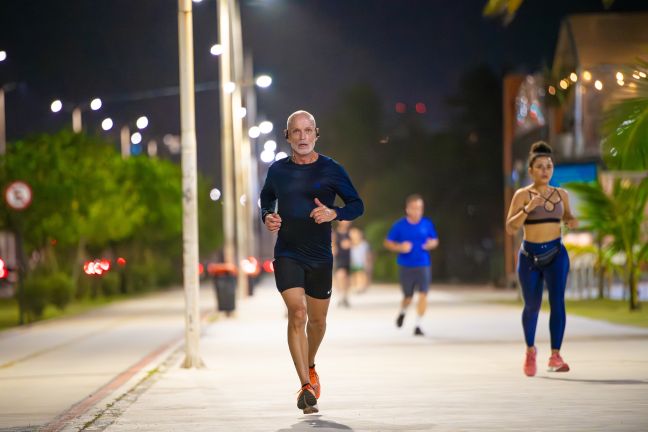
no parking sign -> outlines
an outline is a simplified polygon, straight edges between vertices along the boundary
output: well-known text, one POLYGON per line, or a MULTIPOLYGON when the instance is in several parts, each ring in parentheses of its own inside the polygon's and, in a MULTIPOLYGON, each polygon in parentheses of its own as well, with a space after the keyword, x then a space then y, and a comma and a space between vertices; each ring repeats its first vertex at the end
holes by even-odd
POLYGON ((31 204, 32 198, 32 191, 30 187, 27 183, 20 181, 14 181, 5 189, 5 200, 10 207, 15 210, 24 210, 31 204))

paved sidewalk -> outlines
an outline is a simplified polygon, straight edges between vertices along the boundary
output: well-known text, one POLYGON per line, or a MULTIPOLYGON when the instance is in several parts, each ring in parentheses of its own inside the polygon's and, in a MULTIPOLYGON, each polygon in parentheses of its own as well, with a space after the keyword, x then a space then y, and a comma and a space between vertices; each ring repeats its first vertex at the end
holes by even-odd
POLYGON ((268 280, 252 298, 240 304, 237 318, 219 320, 205 328, 200 347, 206 369, 186 370, 178 367, 184 355, 178 350, 154 374, 105 410, 100 405, 84 419, 78 419, 77 426, 97 417, 85 430, 130 431, 450 431, 545 431, 648 431, 648 329, 638 329, 569 316, 563 354, 573 370, 563 375, 544 372, 549 353, 548 316, 542 313, 538 327, 539 374, 529 379, 521 373, 524 348, 518 308, 482 301, 503 294, 432 288, 430 306, 423 328, 427 335, 423 338, 412 336, 413 312, 400 330, 394 324, 400 293, 394 286, 379 286, 362 295, 352 296, 352 309, 340 309, 332 302, 328 330, 316 362, 322 383, 319 415, 304 415, 294 406, 299 385, 286 344, 284 305, 268 280))

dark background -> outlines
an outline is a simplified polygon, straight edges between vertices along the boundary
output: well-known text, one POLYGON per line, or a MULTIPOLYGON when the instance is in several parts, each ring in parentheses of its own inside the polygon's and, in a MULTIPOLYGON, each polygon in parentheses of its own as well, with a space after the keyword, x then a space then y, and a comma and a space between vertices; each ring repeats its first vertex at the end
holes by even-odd
MULTIPOLYGON (((256 73, 268 73, 274 78, 272 87, 258 91, 258 120, 269 119, 276 125, 273 135, 284 151, 288 147, 279 137, 287 116, 297 109, 307 109, 317 117, 322 134, 318 149, 343 162, 367 203, 367 215, 359 221, 376 244, 393 219, 402 213, 403 199, 408 193, 421 192, 427 200, 427 211, 439 228, 443 246, 435 255, 435 274, 446 279, 497 280, 498 244, 503 235, 501 148, 501 79, 506 72, 533 72, 551 64, 561 19, 571 13, 646 10, 645 2, 617 0, 609 11, 605 11, 600 0, 526 0, 511 25, 481 16, 486 0, 306 0, 240 0, 245 49, 253 53, 256 73), (425 114, 414 112, 415 103, 425 103, 425 114), (405 103, 406 113, 397 113, 394 106, 405 103)), ((110 115, 119 126, 145 114, 151 120, 143 140, 158 139, 168 133, 179 134, 179 101, 177 95, 136 100, 139 92, 178 86, 177 1, 170 0, 0 1, 0 49, 8 52, 8 60, 0 64, 0 84, 14 82, 19 85, 6 96, 7 135, 10 142, 35 132, 54 131, 70 125, 70 112, 50 113, 49 105, 55 98, 77 103, 101 96, 105 104, 99 112, 84 112, 84 128, 118 142, 118 127, 107 133, 99 130, 101 119, 110 115)), ((217 91, 198 92, 196 100, 199 169, 220 188, 219 107, 217 91)), ((195 79, 197 83, 218 81, 218 59, 209 54, 209 47, 218 41, 215 0, 194 3, 195 79)))

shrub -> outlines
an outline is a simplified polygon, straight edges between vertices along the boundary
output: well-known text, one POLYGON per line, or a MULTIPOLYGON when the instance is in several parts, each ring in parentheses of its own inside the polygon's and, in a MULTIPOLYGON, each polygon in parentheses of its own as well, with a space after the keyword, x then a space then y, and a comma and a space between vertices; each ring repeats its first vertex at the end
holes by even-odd
POLYGON ((65 273, 61 272, 56 272, 44 277, 44 279, 49 287, 49 299, 51 303, 61 310, 65 308, 73 298, 75 288, 71 277, 65 273))

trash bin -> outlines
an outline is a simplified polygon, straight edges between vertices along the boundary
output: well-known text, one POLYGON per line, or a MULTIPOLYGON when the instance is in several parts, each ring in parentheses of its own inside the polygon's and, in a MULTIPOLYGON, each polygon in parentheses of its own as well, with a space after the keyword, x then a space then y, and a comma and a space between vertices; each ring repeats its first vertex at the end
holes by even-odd
POLYGON ((217 310, 229 313, 235 310, 236 288, 236 267, 230 264, 219 263, 221 264, 211 264, 208 270, 209 274, 213 277, 215 294, 217 303, 217 310))

